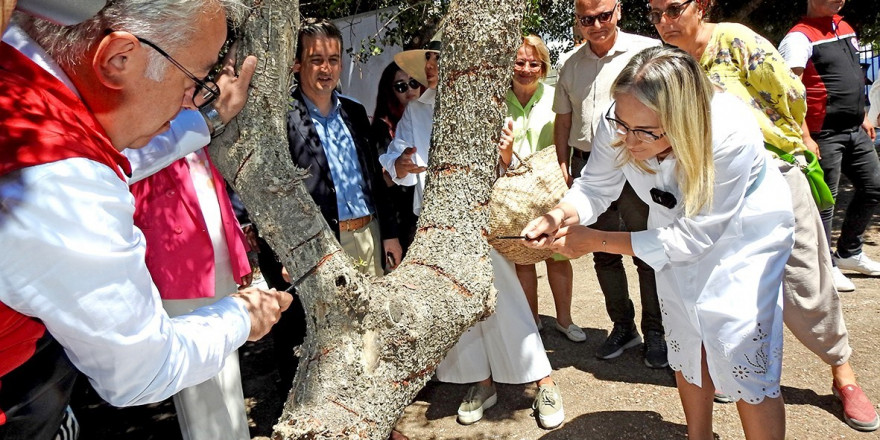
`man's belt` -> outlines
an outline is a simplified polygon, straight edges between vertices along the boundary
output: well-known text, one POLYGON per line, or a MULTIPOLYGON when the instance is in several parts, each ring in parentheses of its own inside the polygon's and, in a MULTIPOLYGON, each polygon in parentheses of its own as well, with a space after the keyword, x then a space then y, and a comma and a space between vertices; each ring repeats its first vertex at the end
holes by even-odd
POLYGON ((586 161, 588 158, 590 153, 586 151, 581 150, 574 147, 570 147, 572 148, 572 155, 586 161))
POLYGON ((346 220, 339 221, 339 228, 340 232, 347 232, 357 230, 362 228, 369 224, 372 219, 372 215, 363 216, 363 217, 346 220))

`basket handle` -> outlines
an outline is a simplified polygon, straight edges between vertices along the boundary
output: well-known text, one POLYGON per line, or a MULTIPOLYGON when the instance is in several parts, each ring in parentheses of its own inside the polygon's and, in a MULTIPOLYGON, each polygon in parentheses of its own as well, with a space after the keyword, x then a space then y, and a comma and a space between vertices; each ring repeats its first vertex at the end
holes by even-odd
POLYGON ((524 162, 516 152, 512 150, 513 156, 515 156, 517 160, 517 167, 515 168, 508 168, 507 171, 508 173, 512 172, 516 172, 518 173, 523 172, 518 168, 520 167, 524 167, 530 172, 532 171, 532 167, 526 162, 524 162))

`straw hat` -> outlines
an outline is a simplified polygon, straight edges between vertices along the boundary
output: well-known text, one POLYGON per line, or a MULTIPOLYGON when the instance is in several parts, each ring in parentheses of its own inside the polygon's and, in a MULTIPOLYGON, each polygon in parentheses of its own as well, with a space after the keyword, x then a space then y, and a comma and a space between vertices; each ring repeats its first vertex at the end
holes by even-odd
POLYGON ((426 45, 425 49, 408 50, 395 54, 394 59, 397 65, 404 71, 426 87, 428 83, 425 71, 426 59, 426 54, 432 52, 440 54, 442 47, 442 31, 439 31, 433 36, 431 41, 426 45))

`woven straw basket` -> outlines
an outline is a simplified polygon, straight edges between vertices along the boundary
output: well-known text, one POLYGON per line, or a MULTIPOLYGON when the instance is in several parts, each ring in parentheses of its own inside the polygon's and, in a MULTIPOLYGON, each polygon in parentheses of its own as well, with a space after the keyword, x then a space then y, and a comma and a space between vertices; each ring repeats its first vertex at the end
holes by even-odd
POLYGON ((519 165, 509 170, 497 180, 492 189, 490 201, 489 244, 509 260, 517 264, 533 264, 547 259, 554 253, 549 250, 532 249, 523 245, 522 240, 510 239, 496 239, 497 236, 518 236, 529 221, 544 214, 558 204, 568 188, 565 182, 558 162, 554 146, 549 146, 521 160, 519 165))

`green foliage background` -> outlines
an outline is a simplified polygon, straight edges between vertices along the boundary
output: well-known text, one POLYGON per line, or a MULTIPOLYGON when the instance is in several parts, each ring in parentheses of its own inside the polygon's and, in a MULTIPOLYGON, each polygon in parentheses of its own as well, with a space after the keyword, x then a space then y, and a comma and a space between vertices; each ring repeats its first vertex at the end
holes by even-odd
MULTIPOLYGON (((322 17, 334 19, 380 9, 391 8, 391 12, 382 15, 381 20, 396 24, 381 38, 369 38, 363 41, 360 49, 351 51, 354 57, 367 57, 381 51, 383 46, 396 44, 407 49, 421 47, 429 41, 449 6, 450 0, 312 0, 301 4, 301 14, 305 17, 322 17)), ((715 0, 709 15, 711 21, 732 21, 742 23, 778 44, 787 31, 806 10, 807 0, 715 0)), ((554 60, 560 51, 572 47, 573 0, 526 0, 528 4, 523 27, 523 33, 536 33, 548 40, 567 42, 565 46, 555 49, 552 55, 554 60)), ((876 48, 880 48, 880 0, 853 0, 847 2, 841 13, 849 23, 855 27, 863 43, 873 42, 876 48)), ((626 31, 658 38, 656 31, 646 18, 647 4, 645 0, 621 0, 623 16, 620 26, 626 31)))

